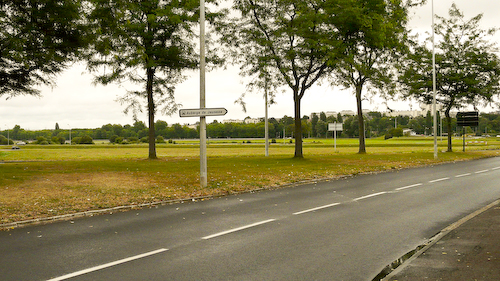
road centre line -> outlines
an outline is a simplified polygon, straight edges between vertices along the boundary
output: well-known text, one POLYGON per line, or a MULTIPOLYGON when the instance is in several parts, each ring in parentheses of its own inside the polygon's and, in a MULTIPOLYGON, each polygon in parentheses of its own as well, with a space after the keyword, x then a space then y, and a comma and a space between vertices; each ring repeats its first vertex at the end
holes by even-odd
POLYGON ((464 176, 469 176, 472 174, 470 173, 465 173, 467 174, 456 175, 455 178, 466 177, 464 176))
POLYGON ((142 254, 127 258, 113 262, 94 267, 83 270, 69 274, 59 277, 48 280, 46 281, 59 281, 64 280, 92 272, 111 267, 118 265, 135 260, 143 258, 157 254, 163 252, 168 251, 168 249, 161 249, 157 250, 142 254))
POLYGON ((483 170, 479 171, 476 171, 475 174, 478 174, 487 172, 490 170, 483 170))
POLYGON ((388 192, 378 192, 380 193, 376 193, 364 196, 354 199, 353 200, 353 201, 357 201, 373 197, 385 194, 388 192))
POLYGON ((306 213, 311 212, 318 210, 327 208, 339 205, 342 203, 334 203, 332 204, 326 205, 310 209, 294 213, 292 214, 294 215, 298 215, 306 213))
POLYGON ((423 185, 422 183, 418 183, 418 184, 411 185, 395 189, 397 191, 399 191, 415 187, 423 185))
POLYGON ((494 168, 490 169, 492 170, 496 170, 500 169, 500 167, 496 167, 494 168))
POLYGON ((428 182, 430 183, 434 183, 442 181, 443 181, 451 179, 447 177, 445 178, 438 179, 430 181, 428 182))
POLYGON ((275 219, 269 219, 271 220, 267 220, 244 226, 236 228, 221 232, 211 235, 203 237, 201 238, 205 240, 206 240, 210 239, 224 235, 231 233, 232 233, 246 229, 264 224, 275 221, 275 219))

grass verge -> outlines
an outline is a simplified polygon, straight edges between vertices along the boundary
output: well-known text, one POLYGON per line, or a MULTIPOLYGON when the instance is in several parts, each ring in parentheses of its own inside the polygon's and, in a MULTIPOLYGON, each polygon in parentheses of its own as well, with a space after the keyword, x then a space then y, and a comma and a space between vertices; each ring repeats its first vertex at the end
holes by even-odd
POLYGON ((367 154, 356 154, 356 148, 347 144, 336 154, 331 147, 318 143, 304 147, 305 159, 291 158, 293 146, 272 146, 270 157, 259 156, 263 153, 263 145, 209 145, 208 176, 209 187, 201 189, 199 185, 199 169, 198 148, 192 145, 162 146, 158 148, 159 160, 145 160, 140 158, 147 154, 147 147, 143 146, 101 147, 97 146, 72 148, 64 147, 54 148, 27 147, 19 151, 3 151, 0 158, 0 224, 119 206, 159 202, 169 200, 230 194, 263 188, 276 188, 284 185, 301 181, 335 178, 342 176, 450 162, 496 156, 500 153, 495 150, 448 153, 439 153, 439 159, 435 160, 429 147, 407 145, 381 146, 369 147, 367 154))

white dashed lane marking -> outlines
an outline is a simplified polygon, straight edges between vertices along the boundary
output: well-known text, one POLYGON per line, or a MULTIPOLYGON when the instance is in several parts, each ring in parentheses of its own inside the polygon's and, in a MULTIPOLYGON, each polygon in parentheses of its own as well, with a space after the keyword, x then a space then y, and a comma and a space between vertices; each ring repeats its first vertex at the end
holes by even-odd
POLYGON ((168 251, 168 249, 161 249, 135 256, 127 258, 113 262, 90 268, 69 274, 59 277, 48 280, 49 281, 60 281, 68 279, 96 271, 115 266, 126 263, 131 261, 136 260, 157 254, 163 252, 168 251))
POLYGON ((342 204, 340 203, 335 203, 327 205, 326 205, 310 209, 294 213, 292 214, 294 215, 298 215, 319 210, 332 207, 335 206, 342 204))
POLYGON ((428 182, 430 183, 434 183, 442 181, 448 180, 451 178, 447 177, 446 178, 442 178, 430 181, 428 182))
POLYGON ((203 237, 201 238, 204 240, 206 240, 221 236, 239 231, 257 226, 271 222, 275 221, 275 219, 269 219, 271 220, 267 220, 255 223, 240 227, 217 233, 215 234, 203 237))
POLYGON ((421 183, 417 183, 419 184, 415 184, 399 188, 395 189, 396 191, 400 191, 416 187, 424 185, 421 183))

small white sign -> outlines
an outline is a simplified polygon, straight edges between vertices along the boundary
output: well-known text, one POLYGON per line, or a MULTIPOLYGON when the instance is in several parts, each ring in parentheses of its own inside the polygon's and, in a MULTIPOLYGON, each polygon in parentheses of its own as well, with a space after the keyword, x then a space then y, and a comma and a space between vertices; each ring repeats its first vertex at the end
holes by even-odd
POLYGON ((343 124, 341 123, 329 123, 328 126, 328 131, 342 131, 343 129, 343 124))
POLYGON ((223 108, 203 108, 201 109, 183 109, 179 110, 179 113, 180 117, 193 117, 212 116, 222 116, 228 113, 227 109, 223 108))

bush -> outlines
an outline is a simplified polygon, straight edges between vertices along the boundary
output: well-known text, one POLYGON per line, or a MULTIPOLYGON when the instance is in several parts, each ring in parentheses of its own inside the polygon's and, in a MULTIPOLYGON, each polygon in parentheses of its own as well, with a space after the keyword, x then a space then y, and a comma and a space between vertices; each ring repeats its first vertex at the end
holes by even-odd
POLYGON ((127 141, 130 143, 138 143, 139 141, 140 140, 136 137, 131 137, 127 138, 127 141))
POLYGON ((165 143, 165 141, 163 137, 162 136, 158 136, 156 139, 156 143, 165 143))
POLYGON ((37 141, 34 143, 38 144, 45 145, 49 144, 48 140, 44 137, 43 136, 39 136, 38 138, 37 136, 37 141))
POLYGON ((60 144, 64 144, 66 140, 65 139, 64 137, 59 136, 55 136, 51 138, 52 142, 53 143, 60 144))
POLYGON ((274 137, 271 141, 271 143, 277 143, 275 138, 274 137))
POLYGON ((403 135, 403 129, 401 128, 394 128, 390 130, 389 133, 391 135, 394 137, 402 137, 403 135))
POLYGON ((115 143, 117 138, 120 137, 118 135, 114 135, 112 136, 111 136, 109 140, 111 144, 112 143, 115 143))
POLYGON ((114 143, 118 144, 122 144, 123 142, 123 138, 121 137, 116 137, 114 141, 114 143))
POLYGON ((393 137, 392 134, 385 134, 384 138, 385 140, 390 139, 393 137))
POLYGON ((81 139, 80 145, 81 144, 93 144, 93 140, 92 137, 91 137, 88 135, 84 135, 81 139))
POLYGON ((14 144, 13 140, 11 139, 7 139, 5 136, 1 135, 0 136, 0 145, 7 145, 14 144))
POLYGON ((93 144, 93 140, 90 136, 86 135, 79 137, 72 138, 72 143, 77 144, 93 144))
POLYGON ((140 142, 143 143, 149 143, 149 137, 144 137, 140 139, 140 142))

